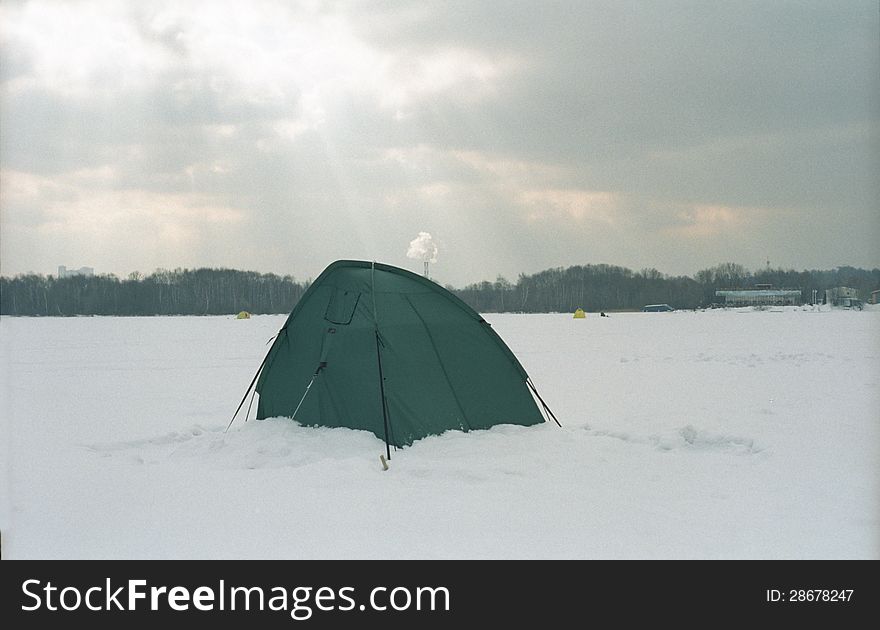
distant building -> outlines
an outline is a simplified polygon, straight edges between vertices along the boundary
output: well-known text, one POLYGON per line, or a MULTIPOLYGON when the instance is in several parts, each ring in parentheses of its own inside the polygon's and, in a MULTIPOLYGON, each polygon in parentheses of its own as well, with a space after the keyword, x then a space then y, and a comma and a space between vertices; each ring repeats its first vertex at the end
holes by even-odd
POLYGON ((651 304, 643 307, 643 312, 668 312, 674 310, 670 305, 666 304, 651 304))
POLYGON ((769 285, 757 285, 753 288, 743 289, 730 289, 716 290, 715 295, 724 299, 724 306, 771 306, 800 305, 802 301, 801 289, 774 289, 769 285))
POLYGON ((872 291, 870 301, 871 304, 877 304, 880 299, 880 289, 872 291))
POLYGON ((90 267, 82 267, 78 269, 69 269, 65 266, 58 266, 58 279, 63 278, 77 276, 83 276, 90 277, 94 275, 94 269, 90 267))
POLYGON ((825 303, 833 306, 845 308, 853 308, 862 309, 862 303, 859 297, 857 289, 846 287, 837 287, 825 290, 825 303))

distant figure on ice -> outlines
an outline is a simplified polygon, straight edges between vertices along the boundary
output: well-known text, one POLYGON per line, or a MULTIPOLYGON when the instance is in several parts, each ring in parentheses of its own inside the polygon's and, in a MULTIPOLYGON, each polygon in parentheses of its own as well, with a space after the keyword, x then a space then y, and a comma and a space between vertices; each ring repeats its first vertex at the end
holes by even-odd
POLYGON ((600 316, 603 317, 608 317, 604 312, 600 312, 600 316))

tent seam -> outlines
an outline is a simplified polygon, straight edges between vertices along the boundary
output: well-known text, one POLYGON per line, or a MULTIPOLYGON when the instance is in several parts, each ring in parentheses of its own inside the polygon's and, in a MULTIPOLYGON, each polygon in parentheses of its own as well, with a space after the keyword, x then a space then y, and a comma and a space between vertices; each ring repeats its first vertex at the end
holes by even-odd
POLYGON ((467 425, 468 430, 472 430, 473 428, 459 400, 454 387, 449 377, 448 372, 436 346, 434 339, 427 324, 408 296, 404 296, 407 302, 420 321, 427 335, 444 376, 453 398, 455 401, 463 420, 467 425))

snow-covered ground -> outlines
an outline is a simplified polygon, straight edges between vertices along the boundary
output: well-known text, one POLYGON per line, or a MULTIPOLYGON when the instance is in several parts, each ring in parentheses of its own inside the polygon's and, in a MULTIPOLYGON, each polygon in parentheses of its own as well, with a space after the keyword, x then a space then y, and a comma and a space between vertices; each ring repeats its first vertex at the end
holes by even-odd
POLYGON ((224 435, 225 426, 284 317, 52 318, 1 318, 0 323, 2 418, 0 525, 5 558, 880 558, 880 312, 789 310, 627 313, 575 320, 569 315, 491 315, 487 318, 519 358, 564 426, 512 427, 431 437, 394 453, 389 472, 380 470, 384 442, 365 432, 300 427, 284 419, 238 422, 224 435))

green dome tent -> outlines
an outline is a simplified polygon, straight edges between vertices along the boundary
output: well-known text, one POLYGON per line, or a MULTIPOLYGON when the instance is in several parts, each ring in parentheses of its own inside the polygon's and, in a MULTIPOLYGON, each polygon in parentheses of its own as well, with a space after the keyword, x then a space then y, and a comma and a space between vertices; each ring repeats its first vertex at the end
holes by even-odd
POLYGON ((330 264, 303 295, 279 332, 255 379, 259 399, 256 418, 292 417, 302 424, 368 430, 386 441, 386 445, 404 446, 420 438, 450 430, 485 429, 500 423, 532 425, 545 421, 530 391, 534 392, 547 414, 552 416, 517 359, 484 319, 454 295, 428 279, 399 268, 377 263, 343 260, 330 264))

